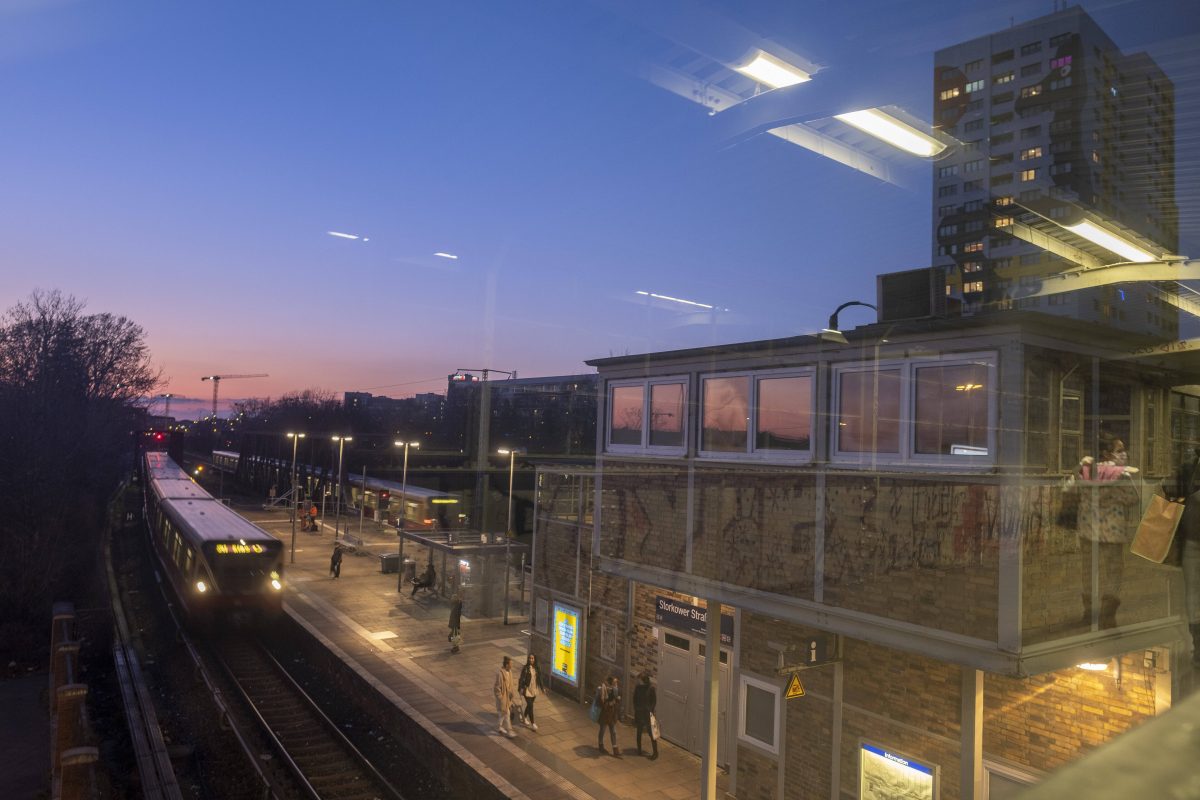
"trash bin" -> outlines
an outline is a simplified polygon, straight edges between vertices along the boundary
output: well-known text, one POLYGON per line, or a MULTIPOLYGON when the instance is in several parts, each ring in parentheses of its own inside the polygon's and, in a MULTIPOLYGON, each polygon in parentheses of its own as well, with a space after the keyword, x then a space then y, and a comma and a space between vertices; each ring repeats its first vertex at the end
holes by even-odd
POLYGON ((407 583, 411 583, 416 577, 416 561, 413 559, 406 558, 403 565, 404 573, 404 581, 407 583))
POLYGON ((381 573, 386 574, 393 574, 398 572, 399 568, 399 553, 384 553, 379 555, 381 573))

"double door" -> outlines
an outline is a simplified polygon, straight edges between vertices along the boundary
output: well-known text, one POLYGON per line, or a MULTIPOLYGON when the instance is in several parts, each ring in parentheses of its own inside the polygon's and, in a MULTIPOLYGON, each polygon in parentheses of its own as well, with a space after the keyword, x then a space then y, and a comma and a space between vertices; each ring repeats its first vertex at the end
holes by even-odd
MULTIPOLYGON (((659 668, 657 686, 657 716, 662 737, 694 753, 702 754, 705 743, 705 720, 708 694, 705 690, 705 644, 702 640, 683 634, 663 630, 659 645, 659 668)), ((722 649, 719 654, 718 731, 718 765, 728 765, 729 692, 729 651, 722 649)))

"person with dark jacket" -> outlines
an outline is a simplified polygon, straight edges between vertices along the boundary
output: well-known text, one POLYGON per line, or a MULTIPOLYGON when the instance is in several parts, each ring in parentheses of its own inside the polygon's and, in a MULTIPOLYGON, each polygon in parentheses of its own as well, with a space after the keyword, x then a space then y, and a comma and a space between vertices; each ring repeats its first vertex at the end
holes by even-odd
POLYGON ((432 561, 429 561, 421 577, 413 581, 411 597, 415 598, 416 592, 420 589, 430 589, 434 586, 436 579, 436 572, 432 561))
POLYGON ((603 744, 604 730, 608 729, 613 756, 620 757, 620 752, 617 746, 615 726, 619 719, 621 702, 618 677, 610 674, 607 679, 598 687, 593 701, 599 708, 598 729, 598 748, 602 753, 606 752, 603 744))
POLYGON ((342 562, 343 555, 341 546, 336 544, 331 557, 330 568, 331 578, 336 579, 340 577, 340 569, 342 562))
POLYGON ((546 692, 546 688, 543 675, 537 665, 535 655, 530 653, 520 675, 518 683, 518 695, 525 699, 525 707, 523 715, 523 722, 534 731, 538 730, 534 715, 534 703, 538 696, 546 692))
POLYGON ((640 676, 639 685, 635 688, 633 697, 634 719, 636 730, 637 755, 644 755, 642 747, 642 738, 643 732, 647 733, 650 737, 652 753, 649 760, 656 760, 658 756, 658 750, 657 739, 652 731, 651 717, 656 707, 656 690, 652 684, 649 672, 642 672, 640 676))
POLYGON ((1200 449, 1191 458, 1185 459, 1176 472, 1173 484, 1164 487, 1165 493, 1170 497, 1184 500, 1185 506, 1175 536, 1178 543, 1185 591, 1184 613, 1188 621, 1193 645, 1192 660, 1194 666, 1200 666, 1200 449))
POLYGON ((463 603, 460 591, 455 593, 451 607, 449 619, 449 632, 448 639, 452 644, 451 652, 455 653, 459 652, 461 639, 461 632, 460 634, 462 609, 463 603))

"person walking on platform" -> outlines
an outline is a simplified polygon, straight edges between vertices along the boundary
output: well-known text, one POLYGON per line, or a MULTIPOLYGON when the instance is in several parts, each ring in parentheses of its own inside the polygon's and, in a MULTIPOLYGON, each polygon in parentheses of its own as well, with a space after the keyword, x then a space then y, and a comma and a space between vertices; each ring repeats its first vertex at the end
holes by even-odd
POLYGON ((331 557, 330 568, 330 574, 333 579, 338 579, 340 576, 340 570, 343 556, 342 549, 340 545, 335 544, 334 550, 331 557))
POLYGON ((640 676, 639 685, 635 688, 633 697, 634 717, 636 728, 637 755, 644 755, 642 747, 643 731, 649 735, 652 747, 652 753, 649 760, 656 760, 658 756, 657 737, 653 729, 651 719, 656 707, 656 690, 652 684, 649 672, 642 672, 640 676))
POLYGON ((461 635, 461 619, 463 602, 462 600, 461 591, 455 593, 451 607, 449 619, 449 629, 448 640, 452 645, 451 652, 456 653, 460 651, 461 635))
POLYGON ((525 699, 525 708, 522 716, 524 723, 534 731, 538 730, 534 715, 534 703, 538 696, 545 693, 546 689, 543 676, 537 665, 535 654, 529 653, 527 663, 523 666, 518 683, 518 694, 525 699))
POLYGON ((498 733, 511 738, 515 738, 510 717, 511 709, 515 694, 514 680, 511 669, 511 660, 510 656, 504 656, 500 667, 497 672, 493 688, 498 716, 498 733))
POLYGON ((598 748, 602 753, 606 752, 603 744, 604 730, 608 729, 613 756, 620 757, 620 752, 617 744, 615 726, 618 720, 620 709, 620 699, 619 682, 616 675, 609 675, 605 682, 598 687, 593 701, 599 708, 598 748))
POLYGON ((308 513, 309 529, 314 532, 318 532, 319 530, 317 523, 318 510, 316 504, 311 504, 308 513))

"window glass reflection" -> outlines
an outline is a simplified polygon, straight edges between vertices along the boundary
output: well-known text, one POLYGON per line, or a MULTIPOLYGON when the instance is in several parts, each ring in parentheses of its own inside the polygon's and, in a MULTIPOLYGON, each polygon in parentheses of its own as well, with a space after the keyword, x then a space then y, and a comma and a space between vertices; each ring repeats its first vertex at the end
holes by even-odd
POLYGON ((684 385, 681 383, 653 384, 650 389, 650 417, 649 446, 683 447, 684 385))
POLYGON ((926 367, 916 369, 915 452, 919 454, 970 455, 986 455, 988 444, 988 410, 987 389, 988 370, 985 365, 966 364, 951 366, 926 367))
POLYGON ((706 378, 703 382, 703 431, 701 448, 707 451, 730 452, 746 452, 748 437, 749 377, 731 378, 706 378))
POLYGON ((812 378, 805 376, 762 378, 757 384, 756 427, 755 449, 786 450, 809 450, 811 437, 811 412, 812 378))
POLYGON ((843 372, 840 377, 838 417, 838 449, 843 452, 856 453, 899 453, 901 384, 899 369, 858 372, 843 372))
POLYGON ((618 386, 612 388, 610 407, 610 444, 640 446, 642 442, 643 416, 643 386, 618 386))

